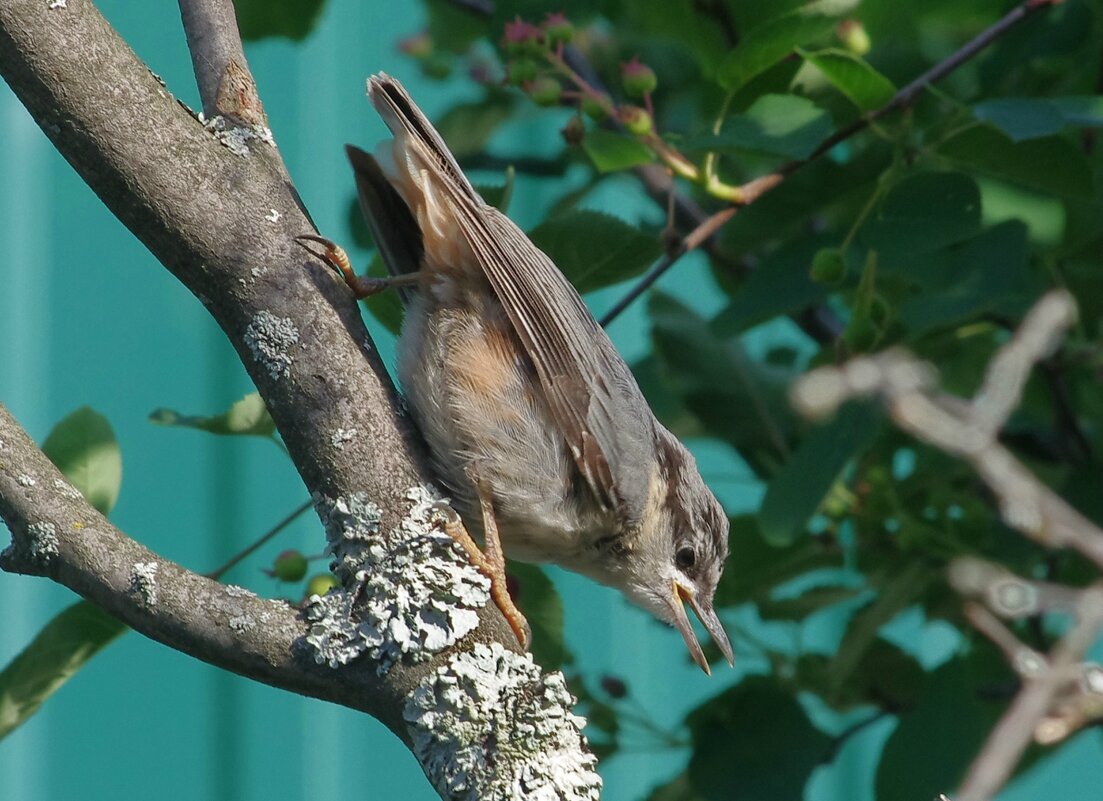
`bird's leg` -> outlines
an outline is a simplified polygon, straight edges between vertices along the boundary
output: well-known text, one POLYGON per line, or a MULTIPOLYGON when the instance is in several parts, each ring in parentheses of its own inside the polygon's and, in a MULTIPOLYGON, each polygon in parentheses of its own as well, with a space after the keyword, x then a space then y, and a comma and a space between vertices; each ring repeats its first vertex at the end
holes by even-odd
POLYGON ((473 564, 491 580, 491 597, 502 612, 522 647, 527 651, 531 641, 530 628, 524 616, 514 603, 508 590, 504 556, 502 550, 492 501, 489 490, 473 469, 468 469, 468 474, 477 489, 483 519, 485 546, 481 551, 460 520, 455 514, 446 517, 445 530, 465 551, 473 564))
POLYGON ((358 299, 365 298, 391 288, 417 284, 420 275, 416 272, 396 276, 378 277, 360 276, 356 274, 344 249, 332 241, 316 235, 300 235, 294 239, 312 254, 321 258, 340 273, 346 284, 354 293, 358 299), (306 241, 322 245, 323 253, 318 253, 306 245, 306 241))

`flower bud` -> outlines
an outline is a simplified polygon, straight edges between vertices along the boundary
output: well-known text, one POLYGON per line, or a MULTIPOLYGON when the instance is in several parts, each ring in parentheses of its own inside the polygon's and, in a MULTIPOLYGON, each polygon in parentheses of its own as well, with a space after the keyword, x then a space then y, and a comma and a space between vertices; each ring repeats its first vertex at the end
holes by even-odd
POLYGON ((546 44, 543 31, 535 25, 523 20, 519 16, 513 21, 505 23, 503 44, 507 53, 512 56, 537 55, 542 52, 546 44))

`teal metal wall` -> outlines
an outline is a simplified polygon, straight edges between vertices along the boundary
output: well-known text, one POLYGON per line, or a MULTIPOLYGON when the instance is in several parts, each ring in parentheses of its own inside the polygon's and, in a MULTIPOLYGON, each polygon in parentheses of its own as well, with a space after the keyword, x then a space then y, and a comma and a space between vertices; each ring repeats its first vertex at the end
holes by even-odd
MULTIPOLYGON (((281 518, 306 496, 287 460, 267 442, 241 442, 152 426, 145 416, 161 405, 199 414, 219 411, 251 389, 243 369, 208 315, 105 209, 49 144, 5 85, 0 88, 0 237, 7 260, 0 268, 0 399, 38 440, 66 413, 86 403, 109 417, 121 442, 124 462, 123 489, 113 519, 125 531, 165 556, 197 570, 210 569, 281 518)), ((223 673, 131 633, 96 658, 30 722, 0 744, 0 799, 31 801, 155 796, 160 799, 306 799, 339 797, 435 799, 408 751, 374 721, 340 708, 273 690, 223 673)), ((305 202, 321 229, 347 241, 346 212, 352 185, 341 147, 347 141, 370 145, 384 133, 362 94, 365 76, 382 68, 402 78, 431 116, 473 90, 468 83, 429 83, 393 48, 397 39, 420 29, 421 3, 330 0, 318 29, 301 46, 277 41, 251 45, 248 52, 277 140, 305 202)), ((688 708, 721 689, 735 674, 724 671, 709 681, 688 663, 678 634, 653 623, 612 592, 555 571, 566 605, 568 638, 586 675, 622 675, 660 723, 675 724, 688 708)), ((104 0, 99 5, 135 49, 185 102, 197 100, 175 3, 104 0)), ((70 592, 40 579, 0 575, 0 664, 8 661, 54 613, 74 599, 70 592)), ((849 742, 835 765, 814 778, 808 798, 868 801, 877 751, 894 724, 885 720, 849 742)), ((1094 798, 1100 773, 1090 769, 1098 743, 1082 741, 1042 772, 1037 771, 1004 797, 1011 801, 1055 797, 1042 791, 1059 774, 1063 799, 1094 798)), ((639 798, 682 766, 686 753, 638 751, 611 759, 603 768, 611 801, 639 798)), ((704 471, 732 512, 753 509, 761 491, 725 450, 696 443, 704 471)), ((315 519, 305 517, 268 550, 228 577, 267 595, 280 592, 256 567, 286 546, 317 552, 323 539, 315 519)), ((704 265, 689 258, 663 288, 689 299, 706 314, 712 307, 704 265)), ((494 141, 502 152, 531 151, 533 141, 556 147, 554 127, 521 122, 494 141)), ((628 218, 655 213, 626 179, 594 200, 628 218)), ((612 336, 629 358, 647 348, 642 314, 635 308, 612 328, 612 336)), ((539 181, 521 181, 512 210, 522 223, 537 220, 549 197, 539 181)), ((764 666, 740 655, 740 671, 761 671, 764 666)), ((599 308, 616 294, 609 290, 590 300, 599 308)), ((908 637, 923 635, 922 621, 911 621, 908 637)))

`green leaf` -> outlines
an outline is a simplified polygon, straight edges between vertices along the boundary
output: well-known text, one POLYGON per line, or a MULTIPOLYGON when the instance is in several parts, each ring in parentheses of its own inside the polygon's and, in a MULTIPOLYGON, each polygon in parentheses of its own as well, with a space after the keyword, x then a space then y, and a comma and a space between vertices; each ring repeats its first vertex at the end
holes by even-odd
POLYGON ((758 615, 764 620, 779 620, 800 621, 815 613, 852 599, 862 591, 860 588, 845 586, 831 585, 810 588, 792 597, 776 599, 768 598, 761 601, 757 604, 758 615))
POLYGON ((840 16, 857 7, 857 0, 817 0, 767 21, 747 31, 738 44, 720 66, 719 81, 727 91, 735 91, 788 55, 797 47, 805 45, 828 33, 840 16))
POLYGON ((124 624, 87 601, 80 601, 64 610, 47 623, 31 643, 0 672, 0 740, 31 717, 48 697, 56 691, 89 660, 103 648, 128 629, 124 624))
POLYGON ((795 418, 787 400, 787 385, 792 376, 791 370, 761 363, 750 358, 739 341, 718 339, 710 330, 706 321, 680 302, 660 292, 652 292, 648 305, 656 354, 662 371, 673 391, 705 426, 710 433, 731 443, 756 471, 768 472, 785 450, 796 430, 795 418))
POLYGON ((1004 685, 1012 679, 1011 671, 990 648, 976 649, 966 657, 959 656, 942 665, 928 677, 926 688, 914 709, 900 717, 900 722, 885 744, 877 770, 875 784, 877 801, 910 801, 917 799, 937 798, 938 794, 958 785, 968 764, 972 761, 997 720, 1003 704, 984 697, 983 688, 1004 685))
POLYGON ((1042 99, 998 99, 982 102, 973 107, 974 115, 981 121, 990 123, 1005 133, 1011 140, 1016 142, 1055 134, 1061 131, 1066 125, 1064 117, 1055 103, 1042 99))
POLYGON ((507 572, 517 581, 518 588, 517 603, 528 621, 532 631, 532 655, 545 670, 559 670, 569 658, 563 639, 563 603, 552 582, 539 566, 510 561, 507 572))
POLYGON ((90 504, 106 516, 115 505, 120 489, 122 474, 121 453, 113 431, 106 418, 87 407, 82 407, 67 416, 52 429, 42 446, 42 450, 90 504))
MULTIPOLYGON (((399 291, 391 289, 365 297, 362 301, 372 315, 389 331, 397 336, 400 332, 404 318, 405 308, 399 291)), ((371 277, 386 277, 388 273, 380 254, 376 252, 365 275, 371 277)))
POLYGON ((951 172, 930 172, 911 176, 896 185, 862 228, 862 239, 873 249, 889 253, 926 253, 970 237, 979 232, 981 221, 981 197, 976 183, 964 174, 951 172))
POLYGON ((744 114, 731 116, 726 119, 720 133, 697 137, 686 142, 682 148, 683 152, 724 151, 735 149, 751 150, 793 159, 805 159, 832 133, 834 125, 829 115, 806 98, 783 94, 767 94, 758 98, 744 114))
POLYGON ((751 601, 758 603, 766 601, 774 588, 813 571, 843 567, 842 552, 836 547, 830 547, 813 538, 806 538, 797 543, 781 548, 768 545, 759 532, 756 518, 749 514, 732 518, 729 539, 730 553, 714 598, 716 607, 728 607, 751 601))
POLYGON ((578 210, 547 220, 528 233, 533 242, 548 255, 581 294, 620 282, 640 274, 661 255, 662 248, 656 237, 645 233, 614 216, 596 211, 578 210))
POLYGON ((862 111, 870 111, 885 105, 895 94, 896 88, 890 80, 878 72, 863 59, 848 51, 839 49, 826 49, 813 52, 798 51, 805 59, 819 70, 825 78, 858 107, 862 111))
POLYGON ((778 686, 772 677, 751 676, 693 711, 687 718, 695 746, 688 767, 690 782, 703 799, 711 801, 731 801, 735 799, 769 799, 773 801, 801 801, 805 786, 813 771, 829 753, 831 739, 813 725, 797 700, 778 686))
POLYGON ((815 693, 833 708, 841 711, 862 705, 874 705, 897 710, 909 710, 925 687, 927 676, 922 667, 914 658, 883 638, 877 638, 867 648, 845 684, 836 687, 831 680, 831 658, 822 654, 804 654, 798 661, 796 668, 796 682, 801 689, 815 693))
POLYGON ((812 429, 796 451, 769 483, 758 516, 762 536, 770 545, 783 546, 792 543, 801 535, 807 522, 817 510, 848 462, 863 450, 876 431, 877 416, 872 406, 864 404, 848 404, 842 408, 829 423, 812 429))
POLYGON ((1063 197, 1089 198, 1094 196, 1091 167, 1083 154, 1076 145, 1059 136, 1052 136, 1017 142, 1013 141, 994 127, 987 125, 977 125, 967 129, 943 142, 939 148, 941 154, 962 166, 1033 189, 1063 197))
POLYGON ((1031 295, 1034 290, 1027 275, 1029 253, 1026 226, 1014 219, 990 228, 969 239, 933 253, 912 256, 898 261, 894 267, 905 274, 920 287, 920 292, 898 304, 897 318, 907 329, 912 339, 934 330, 962 324, 994 310, 1010 300, 1031 295))
POLYGON ((984 101, 973 107, 973 112, 977 119, 988 123, 998 128, 1014 142, 1049 136, 1070 128, 1103 128, 1103 96, 1080 96, 1059 98, 1003 98, 984 101))
POLYGON ((500 126, 513 112, 515 104, 514 94, 500 89, 489 91, 485 98, 477 102, 457 104, 434 122, 440 134, 458 160, 484 152, 488 141, 500 126))
POLYGON ((654 161, 654 153, 646 146, 633 137, 600 129, 593 129, 586 132, 582 142, 582 147, 598 170, 603 173, 624 170, 654 161))
POLYGON ((218 435, 236 435, 257 436, 269 438, 274 435, 275 425, 259 394, 255 392, 246 395, 235 403, 225 412, 212 416, 201 416, 183 415, 173 410, 165 408, 154 410, 149 416, 149 421, 159 425, 192 428, 218 435))
POLYGON ((939 580, 941 569, 934 564, 901 556, 895 562, 884 567, 875 575, 870 577, 871 582, 878 590, 878 595, 866 606, 854 614, 830 667, 829 676, 831 694, 836 694, 849 682, 877 638, 881 628, 920 598, 932 581, 939 580))
POLYGON ((313 29, 319 18, 324 4, 324 0, 234 0, 234 4, 240 33, 243 40, 253 40, 271 37, 285 37, 296 41, 304 39, 313 29))

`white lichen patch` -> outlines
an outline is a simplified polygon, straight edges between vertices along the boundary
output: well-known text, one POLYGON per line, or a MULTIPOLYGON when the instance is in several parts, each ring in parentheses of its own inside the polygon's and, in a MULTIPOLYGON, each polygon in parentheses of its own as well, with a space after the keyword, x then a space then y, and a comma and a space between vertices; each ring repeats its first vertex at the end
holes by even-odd
POLYGON ((478 644, 471 651, 457 654, 444 666, 426 678, 408 697, 404 712, 415 753, 427 775, 442 797, 466 801, 514 800, 569 801, 599 798, 602 782, 595 769, 597 759, 587 751, 581 731, 585 721, 571 712, 574 701, 560 672, 544 674, 528 654, 518 655, 495 643, 490 646, 478 644))
POLYGON ((67 498, 75 500, 83 498, 81 492, 67 482, 62 479, 53 479, 53 486, 60 494, 67 498))
POLYGON ((346 442, 350 441, 357 435, 358 431, 354 428, 350 429, 338 428, 331 437, 331 443, 336 449, 341 450, 346 442))
POLYGON ((273 208, 274 209, 269 209, 268 213, 265 216, 265 220, 266 220, 272 223, 277 223, 281 217, 281 215, 279 211, 273 208))
POLYGON ((228 622, 229 627, 235 631, 240 633, 244 633, 252 629, 256 626, 256 621, 250 614, 242 614, 230 618, 228 622))
POLYGON ((224 587, 226 593, 232 597, 237 598, 254 598, 258 597, 254 592, 238 585, 229 584, 224 587))
POLYGON ((250 154, 248 144, 252 139, 274 147, 274 139, 270 129, 263 125, 243 126, 237 125, 220 115, 207 119, 201 111, 197 117, 207 130, 211 132, 220 143, 236 155, 246 157, 250 154))
POLYGON ((17 481, 21 486, 28 487, 32 487, 36 485, 36 479, 32 476, 28 474, 21 474, 17 477, 17 481))
POLYGON ((49 0, 47 8, 48 10, 63 9, 67 8, 67 0, 49 0))
POLYGON ((335 500, 315 496, 315 502, 326 528, 329 551, 335 558, 332 568, 344 587, 322 597, 312 596, 303 614, 312 625, 305 641, 318 663, 337 667, 367 652, 377 663, 377 671, 382 675, 400 658, 416 663, 452 645, 478 626, 478 610, 488 603, 490 581, 469 562, 462 550, 442 529, 436 494, 421 486, 407 493, 413 507, 399 525, 385 537, 380 534, 381 510, 362 493, 335 500))
POLYGON ((27 525, 26 554, 30 561, 40 566, 46 566, 59 551, 59 542, 56 526, 51 522, 40 521, 27 525))
POLYGON ((290 369, 293 359, 290 352, 294 344, 299 341, 299 332, 291 319, 277 316, 267 311, 260 311, 255 315, 245 331, 244 339, 255 359, 267 370, 274 380, 290 375, 290 369))
POLYGON ((158 567, 157 562, 149 562, 145 563, 139 562, 133 566, 130 577, 129 593, 140 596, 148 607, 157 603, 157 587, 156 578, 158 567))

